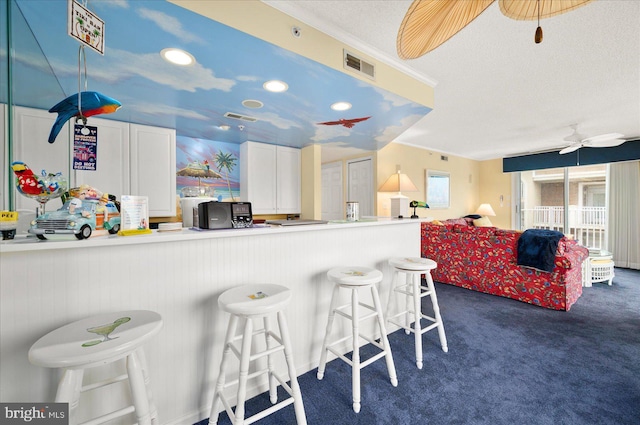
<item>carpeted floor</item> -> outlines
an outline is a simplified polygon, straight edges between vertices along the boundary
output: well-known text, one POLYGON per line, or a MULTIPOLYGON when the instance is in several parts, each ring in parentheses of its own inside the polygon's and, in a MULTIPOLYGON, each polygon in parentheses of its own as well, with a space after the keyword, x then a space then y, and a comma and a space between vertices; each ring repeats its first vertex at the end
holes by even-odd
MULTIPOLYGON (((503 298, 442 284, 435 284, 447 335, 449 352, 441 351, 436 330, 423 336, 424 366, 420 371, 415 366, 413 336, 400 331, 389 336, 399 381, 398 387, 391 387, 383 359, 362 370, 362 411, 357 414, 352 411, 350 368, 340 360, 328 363, 324 379, 318 382, 315 369, 299 377, 308 423, 321 425, 334 424, 420 424, 554 425, 567 424, 640 424, 640 271, 617 268, 612 287, 601 282, 583 290, 583 295, 569 312, 554 311, 503 298)), ((261 420, 260 424, 295 424, 292 406, 261 420)), ((246 404, 247 416, 269 405, 268 395, 262 394, 246 404)), ((220 413, 218 424, 231 424, 225 413, 220 413)), ((430 303, 425 299, 425 312, 430 312, 430 303)))

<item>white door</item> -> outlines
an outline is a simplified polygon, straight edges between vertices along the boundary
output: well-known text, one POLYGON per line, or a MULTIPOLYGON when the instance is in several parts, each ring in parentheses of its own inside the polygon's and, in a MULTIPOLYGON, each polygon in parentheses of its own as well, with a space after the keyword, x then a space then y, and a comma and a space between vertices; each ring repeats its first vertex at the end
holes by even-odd
POLYGON ((345 218, 344 209, 343 189, 342 164, 341 162, 322 164, 322 220, 341 220, 345 218))
POLYGON ((360 217, 373 215, 374 209, 373 202, 374 198, 373 185, 373 163, 372 158, 364 158, 362 159, 347 161, 347 171, 348 187, 347 202, 359 202, 359 213, 360 217))

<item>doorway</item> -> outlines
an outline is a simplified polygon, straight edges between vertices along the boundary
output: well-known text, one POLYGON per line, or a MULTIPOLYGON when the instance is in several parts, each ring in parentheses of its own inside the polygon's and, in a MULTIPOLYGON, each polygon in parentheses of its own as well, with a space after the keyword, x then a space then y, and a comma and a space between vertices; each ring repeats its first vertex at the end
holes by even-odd
POLYGON ((373 178, 373 161, 372 157, 366 157, 347 161, 347 201, 359 203, 359 213, 360 217, 369 216, 374 216, 374 201, 373 178))
POLYGON ((321 179, 322 193, 322 211, 321 215, 323 220, 340 220, 344 219, 343 175, 343 166, 341 161, 322 165, 322 175, 321 179))

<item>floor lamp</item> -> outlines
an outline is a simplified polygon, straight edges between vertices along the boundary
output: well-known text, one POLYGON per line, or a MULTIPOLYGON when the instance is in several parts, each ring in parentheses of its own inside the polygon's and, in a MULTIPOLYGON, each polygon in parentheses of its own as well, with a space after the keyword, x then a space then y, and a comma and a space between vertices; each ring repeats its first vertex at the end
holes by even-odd
POLYGON ((408 216, 409 210, 409 197, 403 196, 401 192, 418 192, 417 188, 405 173, 404 175, 398 168, 398 171, 389 177, 379 189, 380 192, 397 192, 397 194, 391 197, 391 216, 401 218, 408 216))

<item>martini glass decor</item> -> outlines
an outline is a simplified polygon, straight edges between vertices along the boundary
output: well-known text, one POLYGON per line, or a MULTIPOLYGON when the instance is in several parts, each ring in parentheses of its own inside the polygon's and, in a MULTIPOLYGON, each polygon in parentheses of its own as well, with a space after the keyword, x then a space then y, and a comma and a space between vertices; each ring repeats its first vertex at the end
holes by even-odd
POLYGON ((19 174, 14 164, 14 171, 17 175, 16 184, 17 191, 24 196, 34 200, 38 202, 37 216, 42 216, 45 212, 45 206, 47 202, 63 195, 68 190, 68 184, 67 180, 60 172, 53 174, 42 170, 41 176, 32 173, 28 174, 28 167, 19 174))

